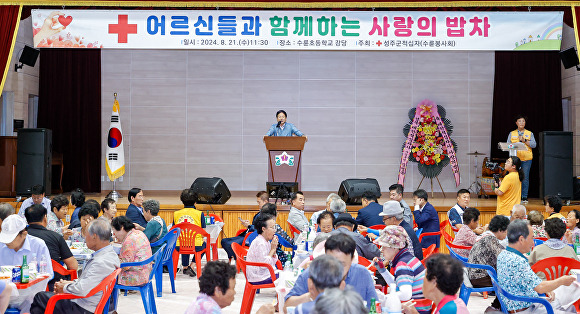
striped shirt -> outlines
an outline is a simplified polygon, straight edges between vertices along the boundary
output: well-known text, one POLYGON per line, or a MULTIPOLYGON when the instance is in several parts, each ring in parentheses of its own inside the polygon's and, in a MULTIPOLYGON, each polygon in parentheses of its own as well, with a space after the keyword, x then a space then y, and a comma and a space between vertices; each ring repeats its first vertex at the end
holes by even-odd
MULTIPOLYGON (((425 275, 425 269, 420 260, 415 257, 406 248, 399 251, 393 259, 391 263, 391 267, 394 267, 394 275, 397 288, 398 291, 402 285, 412 285, 412 299, 422 299, 424 298, 422 290, 423 282, 425 275)), ((416 308, 421 313, 428 313, 430 312, 428 307, 424 308, 416 308)))

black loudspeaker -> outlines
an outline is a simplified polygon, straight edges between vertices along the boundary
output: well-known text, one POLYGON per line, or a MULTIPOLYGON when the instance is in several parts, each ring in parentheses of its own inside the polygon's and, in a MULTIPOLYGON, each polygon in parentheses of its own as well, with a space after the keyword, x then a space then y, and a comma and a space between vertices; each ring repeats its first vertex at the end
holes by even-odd
POLYGON ((580 200, 580 177, 574 177, 573 180, 573 199, 576 200, 580 200))
POLYGON ((543 198, 547 195, 558 195, 561 199, 571 200, 573 196, 573 132, 549 131, 540 132, 540 137, 539 146, 540 156, 539 160, 540 164, 540 197, 543 198))
POLYGON ((40 52, 40 51, 29 46, 25 46, 23 50, 19 59, 19 62, 23 64, 27 65, 31 67, 34 67, 40 52))
POLYGON ((580 63, 578 56, 574 47, 569 48, 563 51, 560 51, 560 56, 563 64, 565 68, 566 69, 579 65, 580 63))
POLYGON ((342 181, 338 191, 338 195, 344 200, 346 204, 351 205, 361 205, 361 197, 364 192, 369 191, 373 193, 379 199, 381 195, 380 187, 377 180, 373 178, 368 178, 366 179, 347 179, 342 181))
POLYGON ((22 196, 30 196, 32 186, 39 184, 44 185, 48 195, 51 190, 52 168, 52 131, 48 129, 36 128, 23 128, 18 130, 17 145, 16 189, 16 194, 22 196))
POLYGON ((191 186, 191 189, 195 191, 198 195, 198 203, 203 204, 224 204, 231 198, 231 194, 225 182, 220 178, 215 177, 209 178, 200 177, 195 180, 191 186))

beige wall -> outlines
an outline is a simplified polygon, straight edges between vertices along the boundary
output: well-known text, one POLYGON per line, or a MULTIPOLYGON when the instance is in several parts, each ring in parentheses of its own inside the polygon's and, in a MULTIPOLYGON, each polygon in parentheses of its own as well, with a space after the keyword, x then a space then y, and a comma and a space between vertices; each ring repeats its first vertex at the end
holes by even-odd
MULTIPOLYGON (((303 157, 302 187, 306 191, 336 190, 343 179, 373 177, 378 179, 383 190, 396 181, 403 137, 402 128, 408 121, 407 111, 426 97, 447 108, 447 116, 456 128, 452 136, 459 145, 458 156, 462 177, 461 187, 468 187, 474 173, 473 160, 465 154, 475 150, 489 154, 494 67, 494 52, 350 52, 246 51, 188 51, 102 50, 102 89, 103 153, 113 99, 113 93, 117 91, 121 109, 121 118, 125 141, 126 175, 116 188, 123 190, 135 186, 150 190, 174 190, 189 186, 197 176, 222 176, 231 190, 258 190, 264 188, 267 175, 267 157, 262 137, 274 121, 275 110, 284 109, 288 112, 288 121, 296 124, 308 137, 303 157)), ((406 181, 407 190, 416 189, 421 178, 415 165, 411 162, 406 181)), ((449 166, 439 175, 445 191, 456 191, 449 166)), ((111 183, 103 181, 103 190, 110 189, 111 183)), ((103 161, 102 174, 106 174, 103 161)))
MULTIPOLYGON (((574 136, 574 157, 573 161, 574 169, 574 176, 580 176, 580 154, 577 153, 580 148, 580 72, 574 67, 565 70, 562 64, 561 66, 562 88, 562 98, 570 97, 571 101, 571 110, 569 119, 574 136)), ((562 45, 561 46, 563 50, 576 45, 573 27, 572 28, 564 24, 562 45)))
POLYGON ((40 56, 34 67, 25 66, 18 72, 14 72, 14 64, 18 63, 21 52, 25 45, 33 46, 31 16, 20 22, 18 33, 6 81, 2 92, 14 92, 14 119, 20 119, 24 120, 24 126, 28 128, 28 99, 29 95, 38 95, 39 87, 39 78, 40 56))

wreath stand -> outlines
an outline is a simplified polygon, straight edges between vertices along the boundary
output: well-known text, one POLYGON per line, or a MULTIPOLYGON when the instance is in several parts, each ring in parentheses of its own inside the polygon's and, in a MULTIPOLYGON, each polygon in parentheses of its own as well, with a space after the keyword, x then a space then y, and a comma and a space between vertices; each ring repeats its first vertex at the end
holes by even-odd
MULTIPOLYGON (((437 181, 443 194, 444 198, 446 197, 445 193, 439 180, 437 176, 435 178, 437 181)), ((433 178, 430 178, 431 188, 432 199, 434 197, 433 180, 433 178)), ((426 177, 424 176, 422 176, 422 178, 418 187, 416 188, 419 189, 423 181, 426 177)))

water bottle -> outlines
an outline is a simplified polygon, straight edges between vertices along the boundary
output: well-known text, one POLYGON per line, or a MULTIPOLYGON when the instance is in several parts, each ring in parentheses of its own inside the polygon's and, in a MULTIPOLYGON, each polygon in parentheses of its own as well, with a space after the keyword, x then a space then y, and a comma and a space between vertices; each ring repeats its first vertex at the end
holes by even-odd
POLYGON ((29 268, 31 272, 38 272, 38 268, 37 257, 35 253, 33 253, 31 258, 28 264, 29 268))
POLYGON ((41 274, 45 274, 48 272, 47 269, 47 261, 46 256, 42 255, 38 265, 38 272, 41 274))

